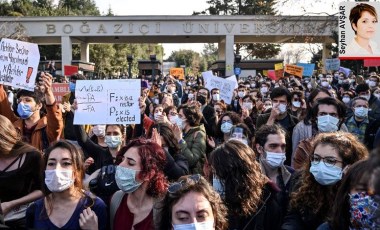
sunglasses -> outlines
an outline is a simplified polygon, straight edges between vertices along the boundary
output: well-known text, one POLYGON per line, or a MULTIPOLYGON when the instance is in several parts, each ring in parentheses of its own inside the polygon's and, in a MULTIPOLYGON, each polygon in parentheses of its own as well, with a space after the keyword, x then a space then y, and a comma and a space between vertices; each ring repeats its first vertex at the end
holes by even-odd
POLYGON ((191 184, 195 184, 199 182, 201 177, 201 175, 199 174, 193 174, 184 179, 177 182, 171 184, 168 188, 168 192, 172 194, 175 193, 176 193, 182 189, 188 188, 187 187, 191 184))

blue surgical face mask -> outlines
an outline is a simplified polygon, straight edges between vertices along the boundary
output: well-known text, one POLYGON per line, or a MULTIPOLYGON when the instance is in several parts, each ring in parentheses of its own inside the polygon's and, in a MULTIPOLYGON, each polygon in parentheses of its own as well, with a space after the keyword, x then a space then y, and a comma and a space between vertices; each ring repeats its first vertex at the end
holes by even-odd
POLYGON ((361 107, 357 107, 354 109, 354 113, 356 117, 360 118, 364 118, 368 116, 368 108, 361 107))
POLYGON ((277 168, 284 164, 282 163, 286 160, 286 156, 285 153, 278 153, 270 152, 266 152, 266 162, 273 168, 277 168))
POLYGON ((322 162, 322 160, 318 163, 312 163, 310 168, 310 172, 314 177, 317 182, 322 185, 332 185, 336 183, 342 179, 342 168, 339 167, 331 164, 322 162))
POLYGON ((215 191, 222 197, 224 197, 225 193, 224 188, 222 184, 220 179, 216 176, 214 174, 213 178, 212 185, 215 191))
POLYGON ((214 221, 210 220, 212 221, 207 221, 194 223, 188 224, 177 224, 173 225, 173 230, 213 230, 214 228, 214 221))
POLYGON ((136 176, 137 170, 135 170, 120 166, 117 166, 115 176, 115 180, 117 184, 117 185, 123 192, 127 193, 131 193, 135 191, 139 188, 142 183, 138 183, 135 178, 136 176))
POLYGON ((34 112, 29 104, 25 104, 21 102, 18 105, 17 111, 21 119, 27 119, 32 116, 34 112))
POLYGON ((324 115, 326 116, 318 116, 317 120, 318 130, 321 132, 334 132, 338 130, 338 127, 339 119, 329 115, 324 115))
POLYGON ((116 148, 120 146, 122 142, 121 137, 122 136, 114 136, 106 135, 105 137, 105 141, 106 145, 110 148, 116 148))
POLYGON ((225 122, 223 123, 222 123, 221 127, 221 131, 226 134, 229 133, 230 133, 231 129, 233 126, 233 124, 229 122, 225 122))
POLYGON ((70 92, 75 92, 76 83, 70 82, 69 83, 69 88, 70 92))

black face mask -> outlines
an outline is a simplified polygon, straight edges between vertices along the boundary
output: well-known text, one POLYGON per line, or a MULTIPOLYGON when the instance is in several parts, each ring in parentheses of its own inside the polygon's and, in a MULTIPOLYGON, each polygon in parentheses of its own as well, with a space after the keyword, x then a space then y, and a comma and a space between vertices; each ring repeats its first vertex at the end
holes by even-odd
POLYGON ((198 95, 197 97, 197 101, 201 103, 203 106, 206 102, 206 98, 204 96, 198 95))

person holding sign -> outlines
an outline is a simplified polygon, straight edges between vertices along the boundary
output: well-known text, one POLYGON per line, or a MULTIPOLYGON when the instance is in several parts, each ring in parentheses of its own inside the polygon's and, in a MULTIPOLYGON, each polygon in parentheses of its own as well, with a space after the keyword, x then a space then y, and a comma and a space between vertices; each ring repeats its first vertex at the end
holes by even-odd
POLYGON ((24 141, 30 144, 40 150, 46 149, 49 145, 51 143, 59 139, 63 128, 62 113, 55 100, 52 90, 52 76, 47 73, 41 72, 39 85, 45 88, 44 94, 38 91, 33 92, 25 90, 21 90, 17 95, 17 99, 18 103, 17 110, 19 117, 16 116, 12 110, 3 87, 0 87, 0 114, 5 116, 13 122, 14 126, 18 129, 22 136, 24 141), (46 115, 41 114, 46 103, 46 115))
POLYGON ((370 39, 375 37, 378 20, 377 12, 375 8, 369 4, 364 3, 360 3, 351 9, 349 18, 351 26, 355 33, 355 37, 347 47, 345 55, 350 56, 380 56, 380 50, 376 42, 370 39))

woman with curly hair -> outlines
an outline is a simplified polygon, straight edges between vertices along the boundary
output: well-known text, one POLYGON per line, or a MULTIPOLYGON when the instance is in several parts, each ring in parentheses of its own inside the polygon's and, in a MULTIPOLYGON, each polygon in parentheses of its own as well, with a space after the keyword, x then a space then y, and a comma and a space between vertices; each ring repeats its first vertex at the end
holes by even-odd
POLYGON ((335 200, 337 191, 343 174, 349 166, 358 161, 364 159, 368 156, 368 152, 366 148, 354 135, 344 132, 335 132, 333 133, 322 133, 317 135, 313 143, 312 150, 312 154, 309 161, 305 164, 302 172, 296 187, 291 195, 290 210, 285 218, 282 229, 315 229, 327 219, 331 212, 331 206, 335 200))
POLYGON ((222 195, 222 198, 228 209, 229 229, 280 229, 282 218, 282 212, 280 206, 275 198, 276 192, 273 184, 270 183, 268 178, 262 173, 259 163, 255 160, 256 158, 255 154, 251 148, 239 141, 235 140, 229 140, 215 149, 210 155, 209 160, 213 173, 213 188, 222 195))
POLYGON ((110 221, 111 229, 129 229, 139 230, 154 229, 153 216, 153 207, 155 200, 163 197, 166 191, 168 185, 163 171, 165 164, 165 154, 163 150, 157 143, 143 139, 137 139, 131 141, 128 145, 122 148, 119 152, 118 156, 121 162, 116 169, 115 179, 118 186, 121 190, 115 193, 111 199, 110 210, 110 221))
POLYGON ((165 197, 159 205, 156 205, 159 211, 158 218, 159 222, 156 229, 165 230, 188 229, 223 230, 227 230, 227 210, 218 193, 214 191, 206 179, 198 174, 181 177, 178 181, 170 185, 167 193, 165 197))

